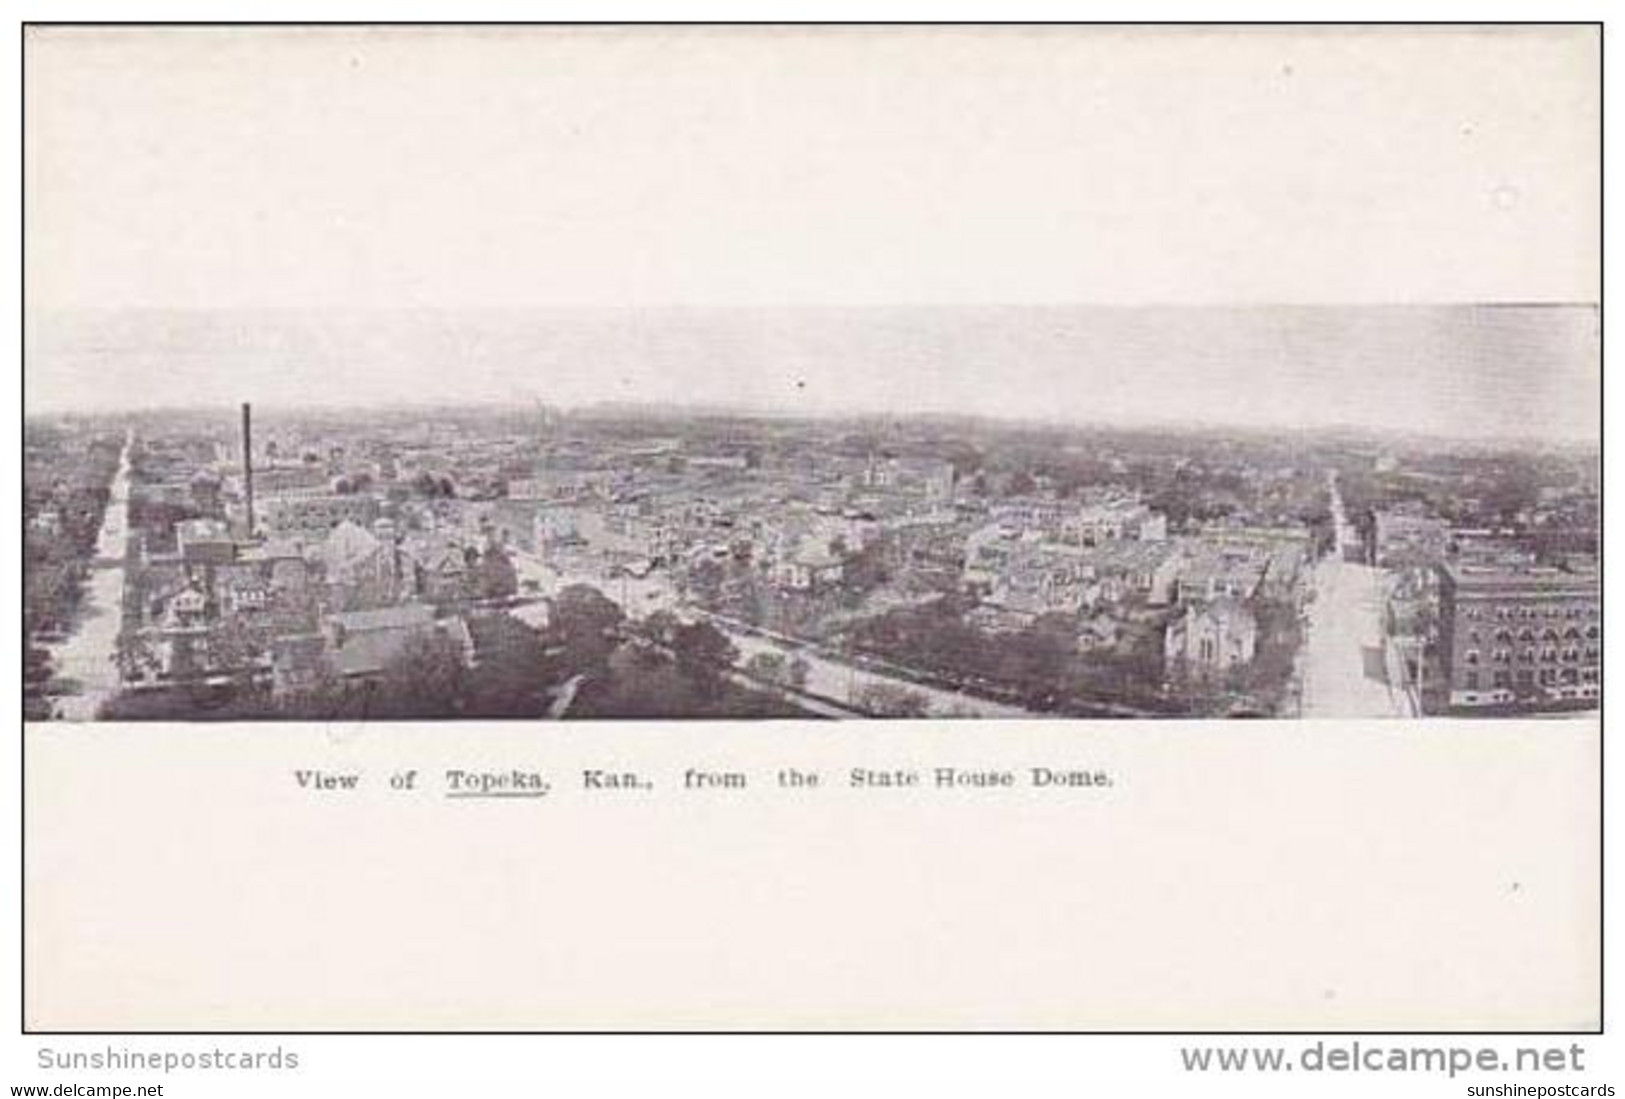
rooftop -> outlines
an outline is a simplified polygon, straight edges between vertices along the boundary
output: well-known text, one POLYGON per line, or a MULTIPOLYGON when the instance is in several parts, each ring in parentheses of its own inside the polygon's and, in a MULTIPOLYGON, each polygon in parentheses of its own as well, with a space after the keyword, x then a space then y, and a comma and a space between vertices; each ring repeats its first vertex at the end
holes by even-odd
POLYGON ((415 628, 431 623, 434 617, 434 608, 424 604, 413 603, 372 609, 336 613, 329 616, 330 621, 342 627, 348 633, 415 628))
POLYGON ((1452 561, 1440 566, 1441 572, 1458 588, 1504 591, 1522 589, 1541 591, 1569 591, 1580 594, 1599 594, 1596 567, 1576 562, 1565 568, 1524 562, 1452 561))

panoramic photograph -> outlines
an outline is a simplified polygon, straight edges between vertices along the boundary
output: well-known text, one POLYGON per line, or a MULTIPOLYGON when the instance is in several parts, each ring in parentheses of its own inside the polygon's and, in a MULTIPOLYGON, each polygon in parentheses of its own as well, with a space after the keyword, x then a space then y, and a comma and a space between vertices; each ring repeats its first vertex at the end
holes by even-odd
POLYGON ((1600 707, 1598 311, 1582 306, 693 309, 398 312, 83 310, 31 317, 26 436, 26 716, 36 721, 730 718, 1387 718, 1587 715, 1600 707))

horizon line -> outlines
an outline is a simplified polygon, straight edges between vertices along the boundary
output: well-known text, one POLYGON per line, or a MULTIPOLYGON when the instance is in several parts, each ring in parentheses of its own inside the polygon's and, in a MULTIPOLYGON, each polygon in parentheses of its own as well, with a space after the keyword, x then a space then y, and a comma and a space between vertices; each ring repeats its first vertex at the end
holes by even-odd
POLYGON ((537 407, 569 416, 595 412, 616 412, 649 419, 728 418, 812 422, 888 419, 898 421, 964 421, 991 426, 1079 431, 1167 431, 1191 433, 1219 433, 1230 431, 1245 435, 1331 433, 1460 444, 1517 445, 1524 448, 1600 448, 1602 435, 1554 437, 1546 433, 1514 434, 1455 434, 1441 431, 1339 422, 1312 424, 1266 424, 1231 421, 1180 419, 1141 419, 1125 422, 1010 415, 968 411, 917 410, 901 411, 868 408, 795 410, 787 406, 754 406, 709 402, 679 403, 612 398, 578 403, 550 402, 535 398, 519 402, 510 397, 471 397, 448 401, 329 402, 289 403, 273 399, 162 405, 138 410, 99 409, 64 406, 24 410, 24 420, 58 417, 110 418, 218 413, 233 418, 243 404, 279 414, 328 414, 365 410, 383 413, 406 413, 430 411, 534 414, 537 407))

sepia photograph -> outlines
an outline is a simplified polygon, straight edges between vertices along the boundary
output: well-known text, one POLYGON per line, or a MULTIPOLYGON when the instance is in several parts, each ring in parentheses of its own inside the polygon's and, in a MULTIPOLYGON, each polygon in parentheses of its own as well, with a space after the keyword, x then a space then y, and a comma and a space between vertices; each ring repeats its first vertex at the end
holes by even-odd
POLYGON ((1593 714, 1600 704, 1599 316, 1595 304, 1442 306, 679 309, 398 313, 128 311, 41 315, 32 331, 27 463, 28 716, 64 720, 266 720, 518 718, 1389 718, 1593 714))

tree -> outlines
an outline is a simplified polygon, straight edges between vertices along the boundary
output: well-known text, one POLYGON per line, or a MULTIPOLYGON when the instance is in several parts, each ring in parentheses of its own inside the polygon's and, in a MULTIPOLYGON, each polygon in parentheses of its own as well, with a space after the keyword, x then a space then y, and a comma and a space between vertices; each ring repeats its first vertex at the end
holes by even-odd
POLYGON ((28 643, 25 647, 25 659, 24 682, 29 685, 42 685, 50 680, 52 673, 52 664, 51 655, 48 650, 28 643))
POLYGON ((385 664, 371 710, 374 714, 423 719, 456 716, 465 707, 468 691, 468 673, 461 646, 452 638, 438 631, 425 631, 409 638, 398 653, 385 664))
POLYGON ((215 672, 227 674, 244 686, 251 682, 267 651, 264 635, 245 621, 241 615, 227 614, 210 632, 208 639, 210 669, 215 672))
POLYGON ((803 717, 809 714, 773 692, 752 689, 723 680, 706 684, 697 683, 680 672, 673 658, 657 648, 633 642, 619 647, 609 661, 606 674, 583 683, 571 709, 572 716, 595 718, 708 718, 803 717))
POLYGON ((879 717, 890 718, 914 718, 926 716, 929 710, 929 701, 925 695, 917 691, 887 683, 875 682, 859 688, 853 700, 859 707, 879 717))
POLYGON ((602 668, 616 644, 616 635, 624 619, 621 607, 590 585, 574 584, 565 588, 555 597, 552 610, 552 629, 565 650, 565 662, 573 674, 602 668))
POLYGON ((449 498, 455 495, 455 486, 449 476, 437 476, 427 471, 423 471, 418 474, 411 484, 418 495, 428 498, 449 498))
POLYGON ((577 696, 579 711, 591 716, 634 718, 666 718, 699 715, 703 710, 703 698, 695 690, 692 683, 678 672, 672 660, 658 649, 629 644, 616 650, 608 662, 605 674, 588 683, 577 696))
POLYGON ((744 665, 744 672, 752 678, 776 685, 782 685, 788 682, 788 670, 784 657, 778 653, 768 652, 760 652, 750 657, 744 665))
POLYGON ((796 690, 804 690, 808 682, 811 668, 810 664, 804 656, 798 653, 790 661, 787 670, 787 684, 796 690))
POLYGON ((679 671, 695 684, 708 684, 717 680, 724 671, 732 667, 739 656, 738 650, 722 631, 708 621, 681 626, 673 635, 672 648, 679 671))
POLYGON ((161 663, 158 654, 148 637, 133 629, 125 629, 117 636, 115 656, 121 679, 125 681, 138 681, 157 676, 161 669, 161 663))
POLYGON ((1005 496, 1020 496, 1029 495, 1035 492, 1037 488, 1036 481, 1030 473, 1023 469, 1012 474, 1005 485, 1005 496))
POLYGON ((676 632, 681 626, 681 621, 671 610, 659 609, 649 614, 642 620, 641 631, 644 635, 658 644, 669 647, 676 632))
POLYGON ((487 599, 498 600, 511 598, 518 593, 518 579, 517 572, 507 552, 501 546, 490 545, 481 556, 475 573, 481 596, 487 599))
POLYGON ((1010 636, 1000 645, 998 666, 1001 678, 1009 682, 1021 685, 1031 701, 1038 701, 1064 684, 1073 657, 1076 634, 1075 621, 1045 615, 1025 629, 1010 636))
POLYGON ((285 719, 330 721, 348 718, 366 718, 365 700, 360 692, 354 691, 327 661, 321 661, 308 684, 280 698, 277 703, 277 714, 285 719))
POLYGON ((1514 468, 1508 470, 1482 494, 1480 514, 1498 524, 1510 526, 1518 525, 1526 513, 1537 505, 1539 498, 1539 485, 1531 471, 1521 468, 1514 468))
POLYGON ((702 604, 714 604, 720 600, 725 576, 725 571, 721 564, 706 557, 689 568, 686 577, 686 587, 688 594, 702 604))
POLYGON ((846 557, 844 562, 841 587, 852 596, 854 604, 861 602, 862 597, 887 583, 890 579, 890 572, 886 564, 887 547, 884 540, 878 540, 846 557))
POLYGON ((555 678, 549 666, 542 638, 537 630, 508 614, 496 614, 470 620, 478 659, 469 675, 469 713, 486 717, 516 717, 541 715, 547 711, 549 690, 555 678))

